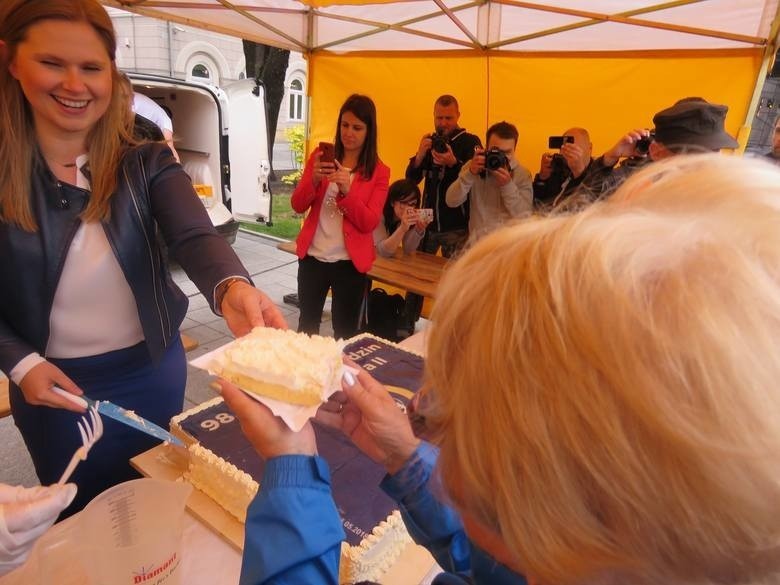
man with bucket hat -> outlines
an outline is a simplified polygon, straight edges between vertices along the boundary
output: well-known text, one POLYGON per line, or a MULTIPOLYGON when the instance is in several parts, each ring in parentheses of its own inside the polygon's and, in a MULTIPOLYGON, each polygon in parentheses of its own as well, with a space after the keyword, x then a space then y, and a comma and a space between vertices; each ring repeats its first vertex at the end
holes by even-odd
POLYGON ((699 153, 738 148, 738 142, 725 131, 724 124, 729 106, 711 103, 700 97, 687 97, 677 101, 674 105, 658 112, 653 118, 654 131, 643 129, 632 130, 620 139, 617 143, 594 162, 594 166, 601 167, 607 175, 602 184, 600 192, 589 192, 579 189, 563 204, 569 209, 581 207, 588 203, 608 196, 633 173, 647 164, 682 153, 699 153), (622 158, 623 163, 615 167, 622 158))
POLYGON ((649 154, 655 160, 683 152, 718 151, 725 148, 734 149, 738 147, 738 142, 724 130, 724 121, 729 108, 724 105, 712 104, 701 98, 683 98, 670 107, 657 113, 653 119, 655 126, 655 149, 651 143, 649 154))

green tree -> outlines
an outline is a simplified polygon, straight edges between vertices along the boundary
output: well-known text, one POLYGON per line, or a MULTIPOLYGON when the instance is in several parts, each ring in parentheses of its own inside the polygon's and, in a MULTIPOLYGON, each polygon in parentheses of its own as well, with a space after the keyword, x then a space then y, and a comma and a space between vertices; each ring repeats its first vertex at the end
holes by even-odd
POLYGON ((285 129, 284 133, 289 143, 290 150, 293 155, 294 162, 297 170, 282 177, 282 181, 287 184, 296 185, 302 175, 304 151, 305 131, 303 125, 296 125, 285 129))

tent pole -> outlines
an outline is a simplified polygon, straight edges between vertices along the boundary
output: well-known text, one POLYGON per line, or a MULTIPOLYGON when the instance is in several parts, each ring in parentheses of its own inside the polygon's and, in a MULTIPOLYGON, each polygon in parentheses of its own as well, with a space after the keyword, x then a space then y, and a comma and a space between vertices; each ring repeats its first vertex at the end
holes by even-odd
POLYGON ((306 123, 304 126, 304 157, 303 164, 307 163, 310 153, 309 145, 311 136, 312 114, 312 91, 314 75, 313 56, 314 32, 314 27, 315 17, 313 9, 309 8, 306 15, 307 22, 306 39, 306 49, 304 53, 304 57, 307 62, 307 85, 306 83, 307 105, 306 123))
POLYGON ((586 18, 587 20, 502 40, 502 41, 489 44, 487 48, 496 48, 563 32, 610 22, 715 38, 758 45, 764 44, 764 39, 760 37, 731 33, 720 31, 635 18, 639 14, 645 14, 667 8, 702 1, 700 0, 683 0, 615 14, 605 14, 572 9, 539 5, 519 0, 492 0, 496 3, 521 8, 531 9, 586 18))
MULTIPOLYGON (((329 42, 316 47, 318 49, 327 49, 333 46, 363 38, 388 30, 394 30, 408 34, 445 42, 469 48, 482 48, 476 40, 472 42, 409 28, 406 26, 435 18, 442 15, 438 12, 433 12, 392 24, 346 16, 326 13, 315 10, 314 14, 321 18, 353 23, 373 27, 373 29, 329 42)), ((479 5, 479 2, 469 2, 449 10, 452 14, 479 5)), ((315 48, 312 44, 311 49, 315 48)))
POLYGON ((739 131, 737 138, 739 143, 738 152, 743 154, 747 145, 753 122, 760 100, 770 63, 773 63, 778 47, 778 34, 780 31, 780 4, 778 4, 765 47, 761 65, 759 69, 753 93, 746 114, 745 120, 739 131))

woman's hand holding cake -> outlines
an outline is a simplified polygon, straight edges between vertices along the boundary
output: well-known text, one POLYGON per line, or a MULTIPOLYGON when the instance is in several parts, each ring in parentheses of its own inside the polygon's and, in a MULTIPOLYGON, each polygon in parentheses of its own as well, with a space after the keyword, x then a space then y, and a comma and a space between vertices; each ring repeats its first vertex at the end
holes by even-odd
MULTIPOLYGON (((361 369, 356 377, 347 371, 342 380, 342 391, 334 393, 318 410, 316 419, 323 424, 339 430, 351 439, 354 444, 370 458, 384 466, 389 474, 395 474, 414 453, 420 442, 413 432, 407 416, 398 406, 382 384, 361 369)), ((293 431, 266 406, 249 397, 231 382, 221 379, 219 383, 224 399, 240 421, 242 430, 258 453, 266 459, 284 455, 315 455, 317 451, 315 437, 311 424, 307 422, 299 432, 293 431)))
POLYGON ((346 374, 342 383, 343 391, 335 394, 319 409, 316 419, 324 424, 340 430, 352 440, 354 444, 370 458, 383 465, 390 474, 394 474, 412 455, 420 442, 414 435, 407 416, 397 405, 384 386, 361 369, 356 377, 346 374))
POLYGON ((286 321, 278 308, 270 298, 263 292, 242 279, 238 279, 225 284, 225 288, 220 305, 220 309, 231 331, 238 337, 245 335, 255 327, 267 326, 282 329, 288 329, 286 321))
POLYGON ((283 455, 316 455, 317 451, 314 433, 310 423, 306 423, 300 432, 294 432, 278 417, 273 414, 269 408, 248 396, 236 386, 224 380, 219 380, 223 398, 240 422, 242 431, 255 449, 263 458, 269 459, 283 455))

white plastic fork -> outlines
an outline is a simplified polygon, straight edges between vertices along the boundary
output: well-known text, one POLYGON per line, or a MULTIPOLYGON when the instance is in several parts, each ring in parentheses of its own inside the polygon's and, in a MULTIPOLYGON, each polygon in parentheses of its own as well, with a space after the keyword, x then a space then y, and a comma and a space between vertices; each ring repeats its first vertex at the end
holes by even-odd
POLYGON ((91 448, 101 437, 103 433, 103 426, 101 418, 97 410, 97 404, 89 408, 89 415, 91 426, 86 416, 82 416, 81 420, 78 425, 82 440, 82 445, 74 453, 69 463, 58 482, 58 485, 63 485, 69 479, 79 462, 86 459, 88 453, 91 448))

